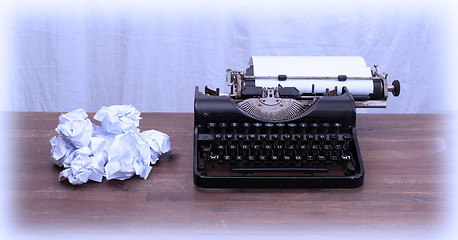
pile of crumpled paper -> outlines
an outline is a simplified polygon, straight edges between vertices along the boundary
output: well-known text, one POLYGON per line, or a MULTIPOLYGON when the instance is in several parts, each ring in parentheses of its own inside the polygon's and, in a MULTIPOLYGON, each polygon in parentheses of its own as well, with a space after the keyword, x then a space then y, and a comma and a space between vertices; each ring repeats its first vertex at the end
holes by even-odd
POLYGON ((83 109, 79 109, 61 115, 56 130, 59 135, 53 137, 50 141, 52 147, 51 152, 51 159, 56 165, 66 168, 59 174, 59 182, 68 179, 70 183, 76 185, 85 183, 89 180, 101 182, 104 176, 109 180, 114 179, 124 180, 136 175, 146 179, 152 169, 151 164, 155 164, 161 154, 170 151, 170 141, 168 135, 155 130, 144 131, 140 133, 139 127, 140 113, 133 105, 114 105, 109 107, 103 107, 95 114, 94 119, 101 122, 101 126, 96 125, 91 122, 83 109))

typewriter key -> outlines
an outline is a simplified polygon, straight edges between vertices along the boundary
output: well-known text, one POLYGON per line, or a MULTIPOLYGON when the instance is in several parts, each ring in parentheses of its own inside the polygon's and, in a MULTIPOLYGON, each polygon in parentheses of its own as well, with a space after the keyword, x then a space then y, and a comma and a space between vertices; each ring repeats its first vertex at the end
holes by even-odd
POLYGON ((272 132, 272 129, 274 125, 273 123, 266 123, 265 125, 266 129, 266 133, 269 134, 272 132))
POLYGON ((305 135, 306 131, 308 125, 305 123, 300 123, 299 126, 303 135, 304 133, 305 135))

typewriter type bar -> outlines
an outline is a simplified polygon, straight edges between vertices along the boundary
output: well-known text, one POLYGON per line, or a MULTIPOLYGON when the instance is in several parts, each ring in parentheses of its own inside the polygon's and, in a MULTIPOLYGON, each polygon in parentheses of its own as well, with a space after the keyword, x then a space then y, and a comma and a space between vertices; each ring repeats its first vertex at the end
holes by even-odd
POLYGON ((194 181, 197 186, 207 188, 353 188, 363 186, 364 170, 356 134, 356 107, 384 107, 389 92, 399 96, 400 85, 397 80, 389 87, 386 82, 387 74, 379 74, 376 69, 371 76, 349 77, 345 75, 329 76, 255 76, 252 65, 245 72, 227 70, 227 81, 231 88, 231 92, 227 94, 220 94, 218 89, 212 90, 206 87, 202 94, 196 86, 194 118, 194 181), (323 80, 333 84, 324 89, 321 85, 323 80), (349 81, 368 81, 361 84, 353 83, 349 81), (351 89, 355 89, 356 95, 352 94, 351 89), (257 81, 263 79, 274 82, 257 81), (293 87, 289 84, 295 84, 300 87, 293 87), (285 85, 287 79, 292 80, 285 85))

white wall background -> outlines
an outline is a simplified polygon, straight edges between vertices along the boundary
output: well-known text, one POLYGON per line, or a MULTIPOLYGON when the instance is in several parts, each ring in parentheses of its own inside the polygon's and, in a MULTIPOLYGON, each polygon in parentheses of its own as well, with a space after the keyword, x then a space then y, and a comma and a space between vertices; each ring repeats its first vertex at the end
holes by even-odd
POLYGON ((452 80, 448 76, 449 51, 455 46, 449 40, 448 0, 429 3, 417 1, 255 1, 129 1, 125 3, 108 1, 58 2, 14 3, 4 31, 8 45, 6 62, 7 86, 2 89, 3 95, 8 94, 3 109, 17 111, 69 111, 79 108, 96 112, 100 107, 116 104, 134 104, 140 111, 193 112, 194 86, 204 86, 225 88, 225 70, 229 68, 244 70, 251 55, 363 56, 369 65, 378 64, 380 70, 389 73, 389 81, 400 79, 402 87, 401 96, 397 98, 390 96, 387 109, 358 110, 359 112, 422 113, 436 113, 447 112, 454 108, 450 103, 451 92, 447 86, 452 80))

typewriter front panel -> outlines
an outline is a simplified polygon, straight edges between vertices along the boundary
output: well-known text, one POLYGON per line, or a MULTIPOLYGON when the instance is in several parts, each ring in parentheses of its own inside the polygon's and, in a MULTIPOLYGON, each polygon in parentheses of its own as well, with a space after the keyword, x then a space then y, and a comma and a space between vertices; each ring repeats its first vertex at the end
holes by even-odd
POLYGON ((358 147, 355 131, 355 107, 351 95, 345 95, 321 98, 299 115, 287 120, 272 120, 260 119, 243 110, 230 98, 223 96, 210 96, 200 93, 196 88, 195 111, 194 158, 194 180, 196 185, 202 187, 357 187, 361 186, 363 182, 364 171, 358 147))

